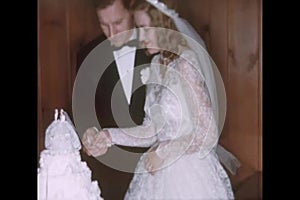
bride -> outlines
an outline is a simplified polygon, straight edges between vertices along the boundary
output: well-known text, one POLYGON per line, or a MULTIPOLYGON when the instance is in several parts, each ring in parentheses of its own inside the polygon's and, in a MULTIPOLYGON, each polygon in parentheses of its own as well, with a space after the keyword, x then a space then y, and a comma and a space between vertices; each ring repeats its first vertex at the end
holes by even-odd
POLYGON ((140 29, 140 41, 150 54, 154 55, 151 66, 142 71, 142 80, 147 86, 147 93, 145 105, 146 116, 142 125, 128 128, 109 128, 101 130, 95 135, 95 129, 91 128, 84 133, 82 140, 86 152, 94 157, 102 155, 106 152, 108 147, 115 144, 124 146, 151 147, 148 152, 144 153, 137 165, 133 179, 126 194, 125 199, 234 199, 229 178, 222 166, 216 153, 216 148, 220 131, 219 126, 219 114, 215 80, 213 74, 212 63, 209 56, 205 50, 204 43, 191 26, 172 9, 172 1, 163 0, 136 0, 133 6, 134 16, 136 24, 140 29), (91 143, 91 139, 96 139, 91 143))

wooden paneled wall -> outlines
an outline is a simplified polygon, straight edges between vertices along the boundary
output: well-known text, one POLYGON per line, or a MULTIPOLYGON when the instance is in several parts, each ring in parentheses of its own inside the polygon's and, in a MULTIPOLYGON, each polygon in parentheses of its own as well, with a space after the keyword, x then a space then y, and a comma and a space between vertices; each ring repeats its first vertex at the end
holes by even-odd
POLYGON ((209 52, 214 60, 222 76, 225 86, 227 98, 227 109, 225 125, 219 142, 236 155, 240 159, 242 166, 236 176, 232 177, 233 182, 237 183, 249 177, 257 171, 262 171, 262 81, 261 77, 262 73, 261 54, 261 14, 262 0, 186 0, 184 1, 178 0, 181 15, 188 20, 197 30, 201 34, 205 41, 209 52))
POLYGON ((45 129, 53 120, 55 108, 62 108, 66 110, 71 114, 72 92, 73 84, 76 74, 76 55, 78 50, 85 44, 100 34, 100 30, 94 9, 88 0, 39 0, 38 3, 38 153, 44 148, 44 135, 45 129))
MULTIPOLYGON (((242 166, 237 176, 232 177, 233 182, 239 182, 247 178, 256 171, 262 171, 262 107, 262 86, 261 39, 261 0, 178 0, 180 14, 194 25, 205 41, 209 51, 220 71, 225 85, 227 97, 227 113, 225 125, 220 142, 241 160, 242 166)), ((80 47, 97 36, 100 32, 94 10, 89 0, 38 0, 38 11, 38 103, 38 129, 39 153, 44 147, 44 133, 45 129, 53 119, 53 112, 55 108, 63 108, 71 113, 71 103, 72 87, 75 76, 76 64, 76 53, 80 47)))

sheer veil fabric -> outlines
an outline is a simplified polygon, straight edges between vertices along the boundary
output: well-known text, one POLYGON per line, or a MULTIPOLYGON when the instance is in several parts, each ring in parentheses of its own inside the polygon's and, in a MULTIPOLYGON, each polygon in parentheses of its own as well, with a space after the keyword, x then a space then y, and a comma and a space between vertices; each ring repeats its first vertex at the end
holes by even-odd
MULTIPOLYGON (((212 59, 207 52, 205 44, 201 37, 188 21, 180 17, 176 11, 168 8, 165 4, 156 0, 145 0, 166 15, 170 17, 174 22, 178 30, 181 34, 187 41, 189 46, 196 56, 198 64, 193 66, 203 77, 206 85, 213 110, 214 120, 217 125, 218 129, 218 137, 221 133, 224 125, 226 114, 226 97, 225 88, 220 74, 216 65, 212 59)), ((236 174, 237 171, 241 164, 237 158, 223 147, 218 144, 215 149, 221 162, 231 174, 236 174)), ((214 147, 210 145, 206 151, 202 151, 203 155, 204 156, 214 147)))

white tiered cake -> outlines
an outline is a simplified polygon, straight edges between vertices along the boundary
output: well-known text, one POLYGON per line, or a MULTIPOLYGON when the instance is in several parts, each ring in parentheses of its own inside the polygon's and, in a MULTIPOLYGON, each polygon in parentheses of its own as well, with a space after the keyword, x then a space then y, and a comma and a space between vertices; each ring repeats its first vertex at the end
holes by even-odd
POLYGON ((38 200, 102 200, 101 196, 101 190, 99 189, 97 181, 91 181, 91 172, 85 162, 82 162, 79 151, 81 147, 80 141, 70 120, 66 120, 67 115, 62 109, 60 113, 60 119, 58 119, 58 113, 56 109, 55 115, 55 119, 46 130, 45 141, 45 145, 46 149, 41 152, 40 161, 40 167, 38 170, 38 200))

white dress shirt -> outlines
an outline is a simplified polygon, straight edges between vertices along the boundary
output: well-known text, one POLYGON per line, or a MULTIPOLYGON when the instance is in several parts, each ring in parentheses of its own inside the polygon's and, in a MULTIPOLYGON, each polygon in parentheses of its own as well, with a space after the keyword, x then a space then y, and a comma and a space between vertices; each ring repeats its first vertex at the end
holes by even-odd
MULTIPOLYGON (((121 82, 122 85, 125 93, 128 104, 130 105, 130 102, 132 90, 133 77, 134 71, 134 63, 135 59, 136 47, 133 47, 125 46, 120 49, 121 50, 113 51, 113 53, 117 67, 121 82)), ((136 30, 134 30, 130 40, 136 39, 136 30)))

